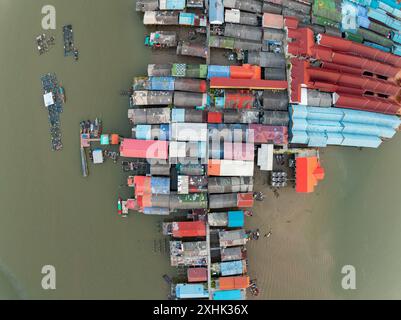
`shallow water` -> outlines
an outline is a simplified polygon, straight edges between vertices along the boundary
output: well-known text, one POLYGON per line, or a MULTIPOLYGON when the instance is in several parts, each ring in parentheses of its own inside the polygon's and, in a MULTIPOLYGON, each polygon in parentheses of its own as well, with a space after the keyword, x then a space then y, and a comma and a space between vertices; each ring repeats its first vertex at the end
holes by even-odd
MULTIPOLYGON (((143 298, 165 298, 168 290, 160 275, 172 272, 166 254, 155 248, 162 238, 159 231, 159 218, 136 215, 122 221, 116 215, 116 199, 118 195, 128 195, 128 189, 117 187, 124 183, 124 175, 118 166, 108 163, 95 169, 91 166, 89 179, 82 178, 80 168, 78 126, 81 119, 103 117, 106 131, 130 135, 126 114, 127 100, 119 96, 120 90, 126 89, 134 75, 144 74, 149 53, 143 46, 143 28, 140 16, 134 13, 134 0, 0 0, 0 36, 2 43, 0 54, 0 128, 3 156, 0 172, 0 298, 77 299, 100 298, 138 299, 143 298), (51 153, 46 110, 42 106, 40 75, 55 71, 66 90, 67 102, 61 118, 64 147, 63 152, 51 153), (41 33, 41 7, 46 4, 54 4, 57 12, 56 46, 40 57, 35 50, 35 36, 41 33), (73 23, 76 44, 80 51, 79 63, 63 56, 61 25, 73 23), (57 273, 57 290, 46 291, 41 288, 41 267, 48 264, 55 265, 57 273)), ((327 178, 318 186, 316 194, 310 197, 312 203, 310 211, 300 213, 309 217, 301 224, 303 241, 291 238, 279 261, 283 263, 289 259, 293 264, 289 270, 305 269, 305 275, 315 274, 311 281, 277 272, 267 250, 265 255, 272 265, 271 269, 264 267, 266 279, 275 279, 274 285, 266 284, 266 298, 311 297, 327 296, 334 297, 400 298, 401 286, 397 279, 401 264, 399 250, 401 219, 400 174, 397 169, 401 159, 401 136, 377 150, 364 150, 328 148, 322 156, 327 178), (357 269, 357 291, 345 292, 340 288, 341 268, 343 264, 353 264, 357 269)), ((263 260, 253 255, 250 262, 262 266, 263 260)), ((291 226, 297 228, 296 219, 291 226)))

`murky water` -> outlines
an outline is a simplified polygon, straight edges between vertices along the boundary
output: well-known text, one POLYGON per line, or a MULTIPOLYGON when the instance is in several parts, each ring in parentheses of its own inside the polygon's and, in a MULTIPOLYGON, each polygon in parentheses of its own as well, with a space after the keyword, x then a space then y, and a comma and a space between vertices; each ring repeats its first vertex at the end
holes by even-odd
MULTIPOLYGON (((11 274, 18 281, 21 297, 33 298, 165 298, 167 289, 160 275, 169 270, 168 259, 159 249, 158 219, 139 215, 123 220, 116 218, 116 199, 119 194, 127 195, 128 190, 117 187, 125 182, 120 167, 111 163, 95 168, 90 168, 91 174, 88 179, 81 178, 79 148, 79 120, 100 117, 104 119, 105 130, 129 134, 126 98, 120 97, 120 90, 127 88, 133 75, 144 73, 146 69, 147 52, 143 45, 143 27, 134 9, 134 0, 49 1, 33 0, 0 0, 0 37, 2 41, 0 53, 0 104, 1 110, 0 131, 3 138, 0 192, 0 259, 10 273, 1 274, 0 282, 11 274), (40 76, 47 72, 55 72, 66 90, 67 104, 61 117, 64 151, 57 153, 51 152, 46 110, 42 106, 40 76), (46 4, 55 4, 57 15, 56 46, 41 57, 35 50, 35 36, 41 33, 41 7, 46 4), (63 56, 62 25, 73 23, 76 44, 80 51, 79 63, 63 56), (57 290, 49 292, 41 289, 41 267, 47 264, 55 265, 57 272, 57 290)), ((1 296, 15 297, 14 290, 7 285, 0 285, 1 296)))
MULTIPOLYGON (((93 298, 117 298, 121 299, 166 298, 167 288, 160 275, 171 271, 167 256, 160 248, 159 218, 136 215, 124 220, 116 218, 116 199, 118 195, 127 195, 129 190, 117 186, 124 184, 124 176, 119 167, 109 163, 96 168, 90 168, 90 178, 82 179, 80 168, 78 126, 80 120, 100 116, 104 121, 106 131, 130 135, 126 114, 127 100, 119 96, 120 89, 126 89, 134 75, 144 74, 149 53, 143 46, 143 28, 140 17, 134 11, 134 0, 0 0, 0 132, 2 139, 2 163, 0 170, 0 298, 78 299, 93 298), (51 152, 46 110, 42 107, 40 75, 55 71, 66 90, 67 102, 61 118, 64 150, 58 153, 51 152), (47 54, 39 56, 35 49, 35 36, 41 33, 41 7, 46 4, 54 4, 57 12, 56 46, 47 54), (62 24, 73 23, 76 44, 80 51, 80 61, 75 63, 69 58, 63 58, 62 24), (45 292, 41 286, 41 267, 48 264, 55 265, 57 272, 57 290, 45 292)), ((337 297, 344 297, 343 291, 339 288, 340 270, 343 264, 353 264, 357 269, 358 290, 344 296, 355 297, 400 297, 401 285, 397 279, 401 264, 399 250, 401 219, 400 175, 397 170, 400 159, 401 136, 378 150, 361 151, 331 148, 324 151, 323 162, 327 172, 326 180, 319 186, 313 199, 316 205, 308 225, 307 245, 312 247, 329 237, 327 246, 336 267, 324 276, 333 280, 331 289, 337 297)), ((310 290, 308 282, 294 283, 284 277, 285 286, 273 287, 269 297, 290 297, 292 292, 283 292, 283 287, 300 293, 310 290)), ((304 256, 293 256, 298 265, 303 265, 304 256)), ((325 272, 318 262, 312 267, 325 272)), ((258 263, 257 257, 252 257, 252 263, 258 263)))

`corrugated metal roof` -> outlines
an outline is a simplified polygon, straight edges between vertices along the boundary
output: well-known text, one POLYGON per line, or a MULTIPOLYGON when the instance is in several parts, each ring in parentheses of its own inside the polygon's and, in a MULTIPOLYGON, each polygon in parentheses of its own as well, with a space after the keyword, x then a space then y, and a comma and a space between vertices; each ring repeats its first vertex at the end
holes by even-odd
POLYGON ((355 110, 336 108, 330 108, 308 107, 298 105, 291 107, 292 126, 292 142, 308 144, 310 146, 324 146, 328 144, 353 145, 359 147, 378 147, 381 142, 381 137, 386 138, 390 138, 394 136, 396 128, 400 127, 401 121, 397 116, 387 115, 376 113, 355 110))
POLYGON ((168 147, 169 143, 166 141, 142 140, 130 139, 123 139, 120 146, 120 153, 122 157, 134 158, 157 159, 168 159, 168 147))

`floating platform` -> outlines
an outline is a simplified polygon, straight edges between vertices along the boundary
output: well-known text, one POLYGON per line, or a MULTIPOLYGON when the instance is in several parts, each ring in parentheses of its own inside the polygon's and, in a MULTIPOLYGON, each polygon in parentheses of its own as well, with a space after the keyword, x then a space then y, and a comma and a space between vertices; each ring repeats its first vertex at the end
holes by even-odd
POLYGON ((69 56, 73 56, 75 61, 78 61, 79 57, 79 52, 74 43, 74 36, 73 32, 72 25, 65 25, 67 26, 63 26, 64 50, 64 55, 65 57, 69 56))
POLYGON ((44 104, 48 111, 48 118, 50 126, 51 142, 51 147, 53 151, 60 151, 63 147, 61 139, 60 116, 63 111, 63 104, 65 100, 64 91, 60 85, 55 74, 53 73, 49 73, 41 77, 43 92, 44 104))

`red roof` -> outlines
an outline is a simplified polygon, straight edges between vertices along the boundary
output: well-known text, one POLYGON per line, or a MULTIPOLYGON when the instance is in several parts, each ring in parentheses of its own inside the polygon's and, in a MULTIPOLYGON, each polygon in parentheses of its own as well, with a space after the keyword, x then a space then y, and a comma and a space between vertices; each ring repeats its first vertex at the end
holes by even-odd
POLYGON ((291 61, 291 88, 290 101, 293 103, 300 103, 301 101, 301 89, 302 85, 307 83, 308 81, 306 70, 306 68, 310 65, 308 61, 302 60, 296 58, 292 58, 291 61))
POLYGON ((388 81, 366 76, 350 74, 351 73, 340 72, 336 70, 331 70, 323 68, 316 68, 308 67, 307 72, 308 78, 312 81, 319 81, 338 85, 340 88, 347 87, 359 88, 362 89, 362 95, 367 91, 386 95, 391 96, 397 96, 400 92, 401 88, 398 86, 388 81))
POLYGON ((289 53, 295 56, 312 56, 315 43, 314 38, 314 34, 312 30, 308 28, 301 28, 299 29, 288 29, 288 38, 292 38, 292 42, 288 42, 288 53, 289 53))
POLYGON ((381 113, 390 114, 400 114, 401 110, 401 106, 394 101, 390 99, 379 98, 372 96, 361 96, 343 93, 339 93, 334 95, 334 103, 336 107, 347 108, 381 113))
POLYGON ((142 196, 146 194, 150 194, 152 193, 151 184, 151 180, 152 178, 148 176, 136 176, 133 178, 133 182, 135 189, 135 195, 138 196, 142 196))
POLYGON ((255 79, 257 80, 261 79, 261 67, 256 65, 244 64, 240 66, 230 66, 230 74, 231 78, 238 79, 255 79))
POLYGON ((233 108, 244 109, 244 108, 248 109, 253 107, 254 106, 255 98, 253 94, 248 92, 243 92, 239 91, 241 92, 226 92, 225 95, 225 103, 224 107, 227 108, 233 108))
POLYGON ((211 78, 210 85, 211 88, 224 88, 247 89, 258 89, 262 90, 269 89, 283 90, 287 89, 288 84, 287 81, 266 80, 244 79, 239 79, 227 78, 215 77, 211 78))
POLYGON ((288 28, 297 29, 299 24, 299 20, 295 17, 293 17, 285 16, 284 21, 286 27, 288 28))
POLYGON ((237 207, 240 208, 249 208, 253 207, 254 201, 253 197, 253 193, 238 193, 237 196, 237 207))
POLYGON ((167 141, 144 140, 128 139, 123 139, 120 146, 120 153, 122 157, 136 158, 149 159, 168 159, 168 147, 169 145, 167 141))
POLYGON ((325 34, 319 34, 318 39, 318 43, 319 45, 331 48, 336 51, 343 52, 367 58, 372 60, 377 61, 397 67, 401 67, 401 56, 399 56, 389 53, 358 43, 338 37, 325 34))
POLYGON ((301 88, 305 87, 318 90, 337 93, 335 97, 335 106, 344 108, 348 108, 390 114, 397 114, 401 111, 401 106, 398 102, 401 98, 401 88, 392 82, 372 77, 364 76, 361 72, 357 75, 355 70, 351 68, 351 73, 346 73, 347 69, 332 70, 334 69, 311 67, 308 61, 293 58, 291 61, 292 65, 291 74, 291 103, 301 103, 301 88), (371 95, 370 93, 386 95, 387 99, 371 95))
POLYGON ((206 235, 206 226, 204 221, 189 221, 185 222, 174 222, 173 225, 173 237, 177 238, 192 237, 205 237, 206 235))
POLYGON ((346 71, 350 73, 356 73, 355 69, 360 71, 358 73, 362 74, 365 72, 369 72, 387 77, 393 78, 397 78, 401 68, 392 66, 392 65, 376 61, 366 58, 342 52, 338 52, 333 50, 333 49, 317 45, 313 50, 313 57, 320 60, 324 62, 330 62, 339 65, 355 68, 353 72, 346 71))
POLYGON ((203 282, 207 281, 207 268, 188 268, 187 271, 188 282, 203 282))
POLYGON ((319 181, 324 179, 325 174, 324 170, 320 165, 319 161, 317 157, 297 157, 296 160, 296 192, 305 193, 309 193, 313 192, 319 181))
POLYGON ((222 113, 218 112, 208 112, 208 121, 206 122, 211 123, 222 123, 222 113))

